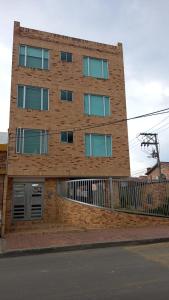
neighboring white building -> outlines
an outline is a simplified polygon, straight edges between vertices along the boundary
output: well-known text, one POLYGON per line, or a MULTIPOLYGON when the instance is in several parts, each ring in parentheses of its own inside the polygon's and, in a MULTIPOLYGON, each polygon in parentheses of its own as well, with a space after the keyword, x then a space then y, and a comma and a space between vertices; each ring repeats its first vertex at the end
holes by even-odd
POLYGON ((8 132, 0 132, 0 144, 7 144, 8 142, 8 132))

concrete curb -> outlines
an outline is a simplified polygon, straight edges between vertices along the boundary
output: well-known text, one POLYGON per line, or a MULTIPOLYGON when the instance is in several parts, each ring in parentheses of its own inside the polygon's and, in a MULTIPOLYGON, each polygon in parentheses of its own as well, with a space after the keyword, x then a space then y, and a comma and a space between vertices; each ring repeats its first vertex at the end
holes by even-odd
POLYGON ((22 256, 33 255, 37 255, 51 253, 55 253, 71 251, 75 251, 93 249, 105 248, 109 247, 130 246, 143 245, 160 243, 169 242, 169 237, 165 237, 163 238, 153 238, 138 240, 127 240, 121 241, 103 242, 84 244, 75 245, 59 246, 46 247, 42 248, 24 249, 20 249, 8 251, 6 251, 2 249, 2 252, 0 252, 0 258, 5 258, 22 256))

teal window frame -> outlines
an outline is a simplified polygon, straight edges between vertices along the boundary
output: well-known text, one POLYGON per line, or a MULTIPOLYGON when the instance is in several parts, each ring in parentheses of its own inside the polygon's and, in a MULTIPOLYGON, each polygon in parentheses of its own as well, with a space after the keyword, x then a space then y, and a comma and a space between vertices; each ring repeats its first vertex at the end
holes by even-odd
POLYGON ((73 132, 71 131, 62 131, 60 135, 61 144, 62 143, 73 143, 73 132))
POLYGON ((98 116, 103 117, 110 116, 110 98, 107 96, 91 94, 84 94, 84 112, 86 115, 93 116, 98 116))
POLYGON ((48 152, 48 131, 39 129, 17 128, 16 131, 16 153, 21 154, 40 155, 47 154, 48 152))
POLYGON ((87 56, 83 56, 83 75, 86 76, 95 77, 93 78, 107 79, 109 78, 109 74, 108 61, 107 59, 97 58, 87 56))
POLYGON ((69 101, 69 102, 73 101, 73 92, 68 90, 61 90, 60 93, 60 100, 65 101, 69 101))
POLYGON ((85 156, 88 157, 112 157, 112 137, 111 135, 99 134, 93 134, 89 133, 91 134, 85 134, 85 156), (100 142, 99 140, 100 138, 100 142))
POLYGON ((47 88, 45 88, 34 86, 18 85, 17 88, 17 107, 20 108, 26 109, 39 110, 44 111, 49 110, 49 89, 47 88), (32 92, 32 98, 30 95, 32 92), (34 95, 33 94, 33 93, 37 95, 36 96, 34 95))
POLYGON ((44 48, 35 47, 26 45, 20 45, 19 48, 19 65, 22 66, 30 68, 33 68, 47 70, 49 69, 49 50, 44 48), (32 53, 32 55, 29 53, 34 52, 34 56, 32 53), (35 54, 36 52, 36 56, 35 54), (33 62, 34 60, 34 64, 33 62))

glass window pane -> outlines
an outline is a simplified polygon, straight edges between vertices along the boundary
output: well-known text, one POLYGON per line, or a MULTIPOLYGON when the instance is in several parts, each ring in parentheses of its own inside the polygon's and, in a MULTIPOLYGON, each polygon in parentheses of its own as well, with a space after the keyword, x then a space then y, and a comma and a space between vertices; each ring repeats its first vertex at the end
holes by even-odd
POLYGON ((42 144, 41 149, 41 153, 43 154, 47 154, 48 152, 48 133, 44 130, 42 130, 41 133, 42 144))
POLYGON ((89 95, 84 95, 84 110, 85 114, 88 114, 89 116, 89 95))
POLYGON ((102 75, 102 60, 97 59, 93 58, 90 58, 90 76, 97 77, 95 78, 100 78, 104 77, 102 75))
POLYGON ((88 57, 83 57, 83 75, 85 76, 89 76, 88 71, 88 57))
POLYGON ((67 142, 68 139, 67 132, 61 132, 61 142, 67 142))
POLYGON ((27 47, 27 55, 32 57, 41 58, 42 58, 42 49, 41 48, 27 47))
POLYGON ((106 136, 106 140, 107 152, 107 156, 110 157, 112 156, 112 137, 110 136, 106 136))
POLYGON ((85 137, 85 154, 86 156, 90 156, 91 155, 90 150, 90 134, 86 134, 85 137))
POLYGON ((105 105, 105 114, 106 116, 110 115, 110 102, 109 97, 104 97, 105 105))
POLYGON ((25 66, 25 56, 24 55, 20 55, 19 58, 19 65, 24 66, 25 66))
POLYGON ((67 100, 67 92, 63 90, 61 90, 61 100, 67 100))
POLYGON ((66 55, 67 57, 66 52, 61 52, 61 59, 62 61, 66 61, 66 55))
POLYGON ((72 101, 72 93, 73 92, 69 91, 67 93, 67 99, 68 101, 72 101))
POLYGON ((43 49, 43 52, 44 58, 48 60, 49 56, 49 51, 45 49, 43 49))
POLYGON ((16 151, 17 153, 21 153, 22 151, 22 140, 23 142, 22 137, 22 133, 20 128, 17 128, 16 131, 16 151))
POLYGON ((35 68, 40 68, 41 70, 42 66, 42 59, 40 58, 32 57, 28 56, 27 58, 27 62, 26 66, 28 67, 35 68))
POLYGON ((24 96, 24 86, 20 86, 19 84, 18 89, 18 93, 17 106, 23 108, 24 96))
POLYGON ((103 78, 108 79, 108 62, 105 60, 103 60, 103 78))
POLYGON ((40 154, 40 130, 30 130, 26 129, 25 131, 24 129, 24 153, 29 154, 29 153, 32 154, 40 154))
POLYGON ((100 157, 104 157, 106 156, 105 141, 105 135, 92 135, 92 156, 100 157))
POLYGON ((48 59, 44 59, 43 62, 43 69, 44 69, 48 70, 49 66, 48 68, 48 59))
POLYGON ((24 66, 25 64, 25 46, 20 46, 19 51, 19 65, 20 65, 24 66))
POLYGON ((43 89, 43 110, 48 110, 48 89, 43 89))
POLYGON ((68 132, 68 143, 73 143, 73 132, 68 132))
POLYGON ((37 109, 41 109, 41 88, 37 87, 27 86, 26 89, 26 95, 25 108, 37 109))
POLYGON ((103 96, 93 95, 91 95, 90 98, 90 110, 91 108, 90 114, 93 115, 104 116, 104 109, 103 96))
POLYGON ((72 53, 67 53, 67 62, 72 62, 72 53))
POLYGON ((19 51, 20 56, 21 55, 25 55, 25 46, 23 45, 21 45, 19 51))

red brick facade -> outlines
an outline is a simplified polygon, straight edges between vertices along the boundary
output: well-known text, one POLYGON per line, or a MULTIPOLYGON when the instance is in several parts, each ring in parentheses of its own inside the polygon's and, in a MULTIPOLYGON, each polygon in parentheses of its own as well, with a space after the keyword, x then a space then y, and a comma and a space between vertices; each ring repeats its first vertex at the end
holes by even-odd
POLYGON ((12 187, 13 185, 12 179, 9 179, 8 186, 9 190, 7 202, 7 210, 6 227, 6 231, 16 230, 21 229, 40 228, 42 224, 46 225, 50 223, 58 225, 74 226, 78 228, 114 228, 142 226, 160 224, 169 224, 169 220, 168 218, 144 216, 114 211, 109 210, 79 203, 69 200, 64 199, 58 196, 57 191, 56 184, 56 180, 51 178, 45 179, 45 191, 44 202, 43 204, 45 208, 42 219, 35 221, 12 221, 11 218, 12 213, 11 208, 12 187))
POLYGON ((13 48, 12 80, 10 114, 9 137, 8 170, 8 176, 29 176, 78 177, 113 176, 130 176, 127 124, 123 122, 115 125, 111 124, 117 120, 126 118, 125 87, 124 82, 124 75, 122 51, 122 45, 112 46, 58 35, 21 27, 19 23, 15 22, 13 48), (16 127, 40 129, 49 130, 48 155, 16 155, 15 142, 16 127), (49 111, 41 111, 17 108, 17 84, 31 85, 49 88, 49 111), (44 70, 34 69, 18 66, 19 48, 19 44, 22 44, 49 49, 49 70, 44 70), (112 149, 113 154, 112 157, 85 157, 84 138, 85 133, 111 134, 113 146, 112 149), (110 97, 111 109, 111 115, 106 117, 86 116, 84 113, 84 102, 83 98, 85 93, 106 95, 110 97), (109 78, 106 80, 83 76, 83 56, 88 56, 107 59, 109 66, 109 78), (76 131, 74 134, 74 143, 65 145, 60 143, 60 130, 73 130, 75 127, 79 129, 92 126, 92 128, 76 131), (60 89, 66 90, 70 90, 74 92, 74 100, 71 102, 64 102, 59 99, 60 89), (73 55, 73 62, 69 63, 60 61, 60 51, 70 51, 73 55), (102 123, 110 123, 101 127, 96 126, 102 123))
MULTIPOLYGON (((7 171, 6 169, 7 161, 7 145, 1 144, 0 145, 0 220, 1 220, 2 208, 3 195, 4 181, 4 177, 7 171)), ((0 222, 1 224, 1 221, 0 222)))
POLYGON ((128 143, 127 122, 112 124, 121 119, 126 119, 125 88, 122 46, 120 43, 116 46, 109 45, 73 38, 21 27, 19 22, 14 22, 14 28, 11 93, 9 135, 8 160, 8 174, 9 178, 8 185, 6 218, 7 224, 7 231, 14 227, 39 223, 58 222, 62 221, 59 205, 57 200, 56 187, 57 178, 86 177, 130 176, 130 172, 128 143), (12 221, 13 179, 23 178, 34 181, 34 178, 41 178, 45 181, 44 188, 45 193, 43 207, 43 216, 42 220, 32 221, 12 221), (42 129, 49 131, 48 152, 46 155, 25 155, 16 153, 16 128, 42 129), (30 85, 49 89, 49 110, 45 111, 17 108, 17 85, 30 85), (44 48, 49 50, 49 70, 43 70, 24 67, 18 64, 19 58, 19 46, 22 45, 44 48), (112 157, 86 157, 85 152, 84 137, 85 133, 107 134, 112 136, 112 157), (107 95, 110 99, 110 116, 103 117, 95 116, 88 116, 84 114, 84 93, 100 95, 107 95), (109 75, 108 79, 99 79, 92 77, 87 77, 83 76, 83 57, 86 56, 108 60, 109 71, 109 75), (64 144, 60 142, 60 131, 74 131, 74 142, 71 144, 64 144), (74 96, 71 102, 60 100, 60 90, 68 90, 73 91, 74 96), (73 56, 73 61, 69 63, 61 61, 60 56, 60 51, 71 52, 73 56), (100 126, 103 122, 104 126, 100 126))
MULTIPOLYGON (((147 174, 146 172, 148 179, 149 179, 153 180, 158 179, 159 175, 159 169, 156 164, 154 167, 150 168, 147 169, 147 174)), ((164 176, 165 174, 166 179, 168 179, 169 181, 169 162, 161 162, 161 172, 164 176)))

